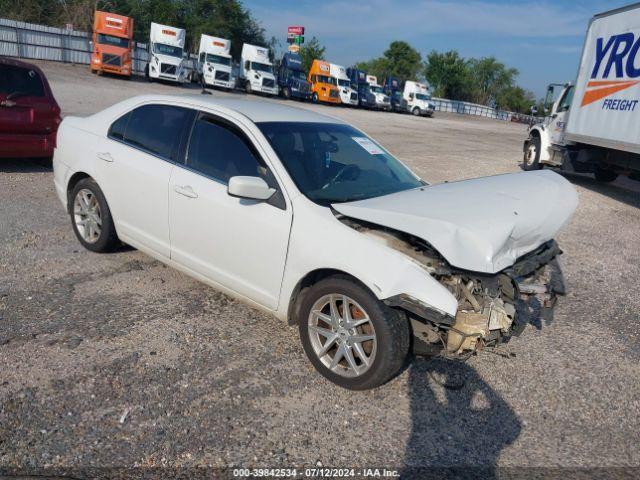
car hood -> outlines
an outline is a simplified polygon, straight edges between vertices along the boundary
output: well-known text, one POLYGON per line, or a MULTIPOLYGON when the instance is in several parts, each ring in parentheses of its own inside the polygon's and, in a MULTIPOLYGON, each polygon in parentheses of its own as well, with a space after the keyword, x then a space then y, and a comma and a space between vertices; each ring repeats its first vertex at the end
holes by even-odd
POLYGON ((453 266, 462 269, 488 273, 495 273, 514 264, 519 257, 533 250, 554 237, 576 209, 578 201, 577 192, 565 178, 551 171, 539 171, 507 174, 428 186, 370 199, 331 205, 335 210, 346 216, 380 225, 418 237, 430 244, 453 266))

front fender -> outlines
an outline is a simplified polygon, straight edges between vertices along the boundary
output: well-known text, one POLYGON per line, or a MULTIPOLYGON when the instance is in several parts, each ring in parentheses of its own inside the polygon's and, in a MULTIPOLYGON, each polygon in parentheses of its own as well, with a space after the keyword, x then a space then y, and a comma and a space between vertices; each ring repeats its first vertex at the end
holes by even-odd
POLYGON ((544 162, 550 160, 550 138, 548 129, 544 125, 540 124, 534 124, 529 130, 529 136, 525 142, 524 149, 526 149, 530 141, 533 136, 539 136, 540 140, 540 161, 544 162))

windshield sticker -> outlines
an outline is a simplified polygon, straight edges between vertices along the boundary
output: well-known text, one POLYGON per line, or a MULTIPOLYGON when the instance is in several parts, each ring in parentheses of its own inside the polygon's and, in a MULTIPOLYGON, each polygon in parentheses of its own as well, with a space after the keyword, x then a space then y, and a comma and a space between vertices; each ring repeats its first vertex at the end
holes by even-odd
POLYGON ((383 154, 385 153, 381 148, 374 143, 368 138, 364 137, 351 137, 356 142, 370 154, 372 155, 383 154))

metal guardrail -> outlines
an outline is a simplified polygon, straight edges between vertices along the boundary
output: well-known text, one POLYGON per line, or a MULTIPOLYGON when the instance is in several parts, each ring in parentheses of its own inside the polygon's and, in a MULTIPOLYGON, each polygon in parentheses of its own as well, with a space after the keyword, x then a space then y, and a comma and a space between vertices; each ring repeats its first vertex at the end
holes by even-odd
POLYGON ((446 112, 479 116, 489 118, 526 124, 537 123, 542 120, 542 117, 536 117, 531 115, 512 112, 501 110, 478 104, 468 102, 437 98, 432 98, 436 111, 446 112))
MULTIPOLYGON (((87 32, 57 28, 0 18, 0 55, 30 59, 45 60, 79 64, 90 64, 92 49, 92 34, 87 32)), ((146 43, 134 42, 133 57, 133 73, 137 75, 144 75, 149 58, 148 47, 146 43)), ((195 56, 191 55, 187 60, 187 68, 193 71, 195 64, 195 56)))

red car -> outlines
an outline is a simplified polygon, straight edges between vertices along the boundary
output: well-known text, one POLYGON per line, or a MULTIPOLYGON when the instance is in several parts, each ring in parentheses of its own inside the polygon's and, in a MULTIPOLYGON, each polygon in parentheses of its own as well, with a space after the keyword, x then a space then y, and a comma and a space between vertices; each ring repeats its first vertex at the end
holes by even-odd
POLYGON ((57 129, 61 121, 60 110, 44 74, 39 68, 31 64, 5 57, 0 57, 0 158, 52 157, 55 146, 57 129))

